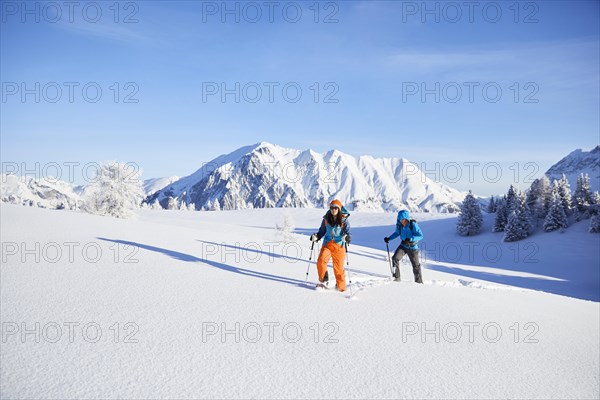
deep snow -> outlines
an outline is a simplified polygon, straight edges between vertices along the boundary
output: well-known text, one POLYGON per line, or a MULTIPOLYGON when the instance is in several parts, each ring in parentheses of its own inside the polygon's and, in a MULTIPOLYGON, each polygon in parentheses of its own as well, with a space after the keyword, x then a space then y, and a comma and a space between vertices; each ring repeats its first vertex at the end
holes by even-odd
MULTIPOLYGON (((48 210, 1 204, 2 262, 0 273, 2 334, 1 353, 1 396, 9 398, 598 398, 600 375, 599 235, 586 234, 587 220, 570 228, 567 233, 536 234, 518 245, 500 243, 501 234, 486 233, 469 239, 454 234, 455 217, 449 215, 415 214, 425 234, 424 285, 412 284, 410 266, 402 263, 402 283, 390 282, 383 237, 393 232, 394 213, 351 213, 353 240, 349 257, 353 292, 317 291, 304 283, 310 244, 306 236, 317 228, 324 210, 307 209, 291 210, 274 209, 212 212, 142 210, 136 220, 121 220, 66 211, 48 210), (275 228, 287 213, 295 222, 294 242, 284 246, 275 228), (492 249, 500 250, 500 257, 492 256, 492 249), (459 258, 451 251, 463 248, 459 258)), ((310 267, 309 282, 316 280, 314 262, 310 267)))

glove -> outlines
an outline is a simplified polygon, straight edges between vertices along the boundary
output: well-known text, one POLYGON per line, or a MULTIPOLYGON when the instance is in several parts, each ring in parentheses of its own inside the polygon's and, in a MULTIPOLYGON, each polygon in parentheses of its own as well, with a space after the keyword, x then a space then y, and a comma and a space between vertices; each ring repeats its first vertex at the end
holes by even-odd
POLYGON ((385 237, 384 240, 385 243, 389 243, 389 239, 390 241, 389 237, 385 237))
POLYGON ((413 243, 412 238, 407 238, 402 241, 402 244, 407 247, 412 247, 416 245, 416 242, 414 242, 413 243))
POLYGON ((349 235, 348 234, 344 234, 342 237, 343 242, 347 242, 345 243, 350 244, 350 240, 351 240, 349 235))
POLYGON ((310 240, 311 242, 315 242, 319 240, 318 237, 319 236, 315 233, 310 236, 310 240))

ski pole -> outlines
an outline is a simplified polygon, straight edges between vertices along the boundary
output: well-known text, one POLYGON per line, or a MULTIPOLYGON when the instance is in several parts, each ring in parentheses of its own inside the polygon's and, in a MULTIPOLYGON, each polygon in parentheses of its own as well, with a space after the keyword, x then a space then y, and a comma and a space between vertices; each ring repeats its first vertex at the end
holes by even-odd
POLYGON ((310 263, 312 259, 313 253, 314 253, 313 250, 315 242, 313 240, 311 247, 308 263, 306 275, 305 282, 306 283, 308 279, 309 271, 310 267, 310 263))
POLYGON ((345 269, 348 271, 349 285, 352 285, 351 277, 349 267, 349 259, 348 246, 346 241, 344 244, 345 245, 346 255, 346 264, 348 268, 345 269))
POLYGON ((394 277, 394 273, 392 265, 392 261, 390 255, 389 246, 387 242, 386 241, 386 246, 387 250, 388 258, 390 266, 390 270, 391 272, 392 278, 394 277))

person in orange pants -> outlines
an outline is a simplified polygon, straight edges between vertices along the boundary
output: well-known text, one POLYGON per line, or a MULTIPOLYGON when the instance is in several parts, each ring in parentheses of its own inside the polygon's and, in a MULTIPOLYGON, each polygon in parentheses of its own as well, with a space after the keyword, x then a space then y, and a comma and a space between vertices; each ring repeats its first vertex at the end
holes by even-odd
POLYGON ((324 238, 324 242, 317 260, 317 266, 319 281, 327 286, 329 281, 327 268, 327 264, 331 258, 333 259, 334 273, 336 281, 336 288, 342 292, 346 290, 345 276, 344 269, 345 251, 344 244, 349 244, 351 239, 350 228, 348 220, 349 214, 340 201, 336 199, 331 202, 329 211, 324 216, 319 231, 311 235, 310 240, 314 242, 324 238))

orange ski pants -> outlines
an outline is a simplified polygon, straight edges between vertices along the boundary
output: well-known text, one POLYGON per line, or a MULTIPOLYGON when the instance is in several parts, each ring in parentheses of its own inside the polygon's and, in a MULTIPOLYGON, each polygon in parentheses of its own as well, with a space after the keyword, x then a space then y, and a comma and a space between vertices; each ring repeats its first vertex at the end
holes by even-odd
POLYGON ((343 246, 331 240, 322 247, 317 261, 317 265, 319 280, 322 280, 327 270, 327 264, 332 257, 333 259, 334 275, 335 275, 337 286, 340 291, 344 291, 346 288, 344 268, 345 250, 343 246))

